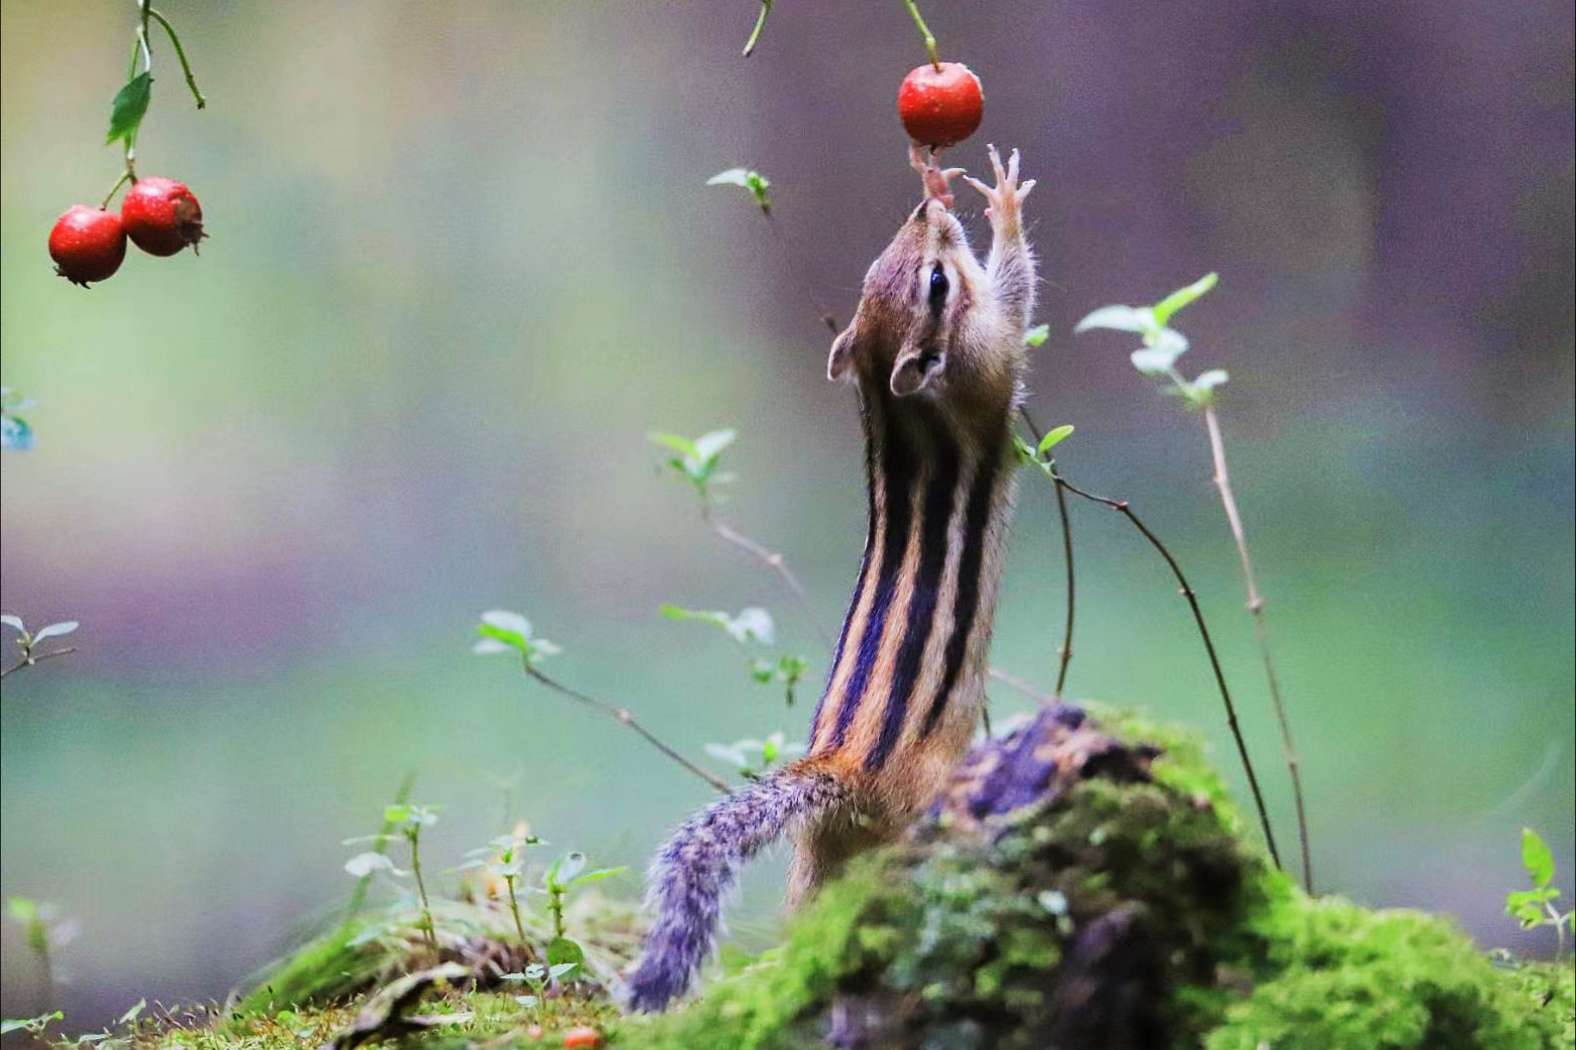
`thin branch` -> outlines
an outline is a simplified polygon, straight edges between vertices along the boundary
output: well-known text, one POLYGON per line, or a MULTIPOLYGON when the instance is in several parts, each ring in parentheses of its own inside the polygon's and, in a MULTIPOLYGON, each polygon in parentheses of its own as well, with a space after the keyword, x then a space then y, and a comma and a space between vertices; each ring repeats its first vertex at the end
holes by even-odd
POLYGON ((59 649, 37 654, 30 653, 19 662, 11 667, 0 671, 0 680, 18 670, 44 661, 56 657, 71 654, 78 650, 73 645, 59 649))
POLYGON ((545 674, 528 662, 523 666, 527 675, 541 684, 563 696, 599 711, 631 729, 659 751, 721 793, 728 794, 732 790, 727 783, 698 766, 642 726, 627 709, 595 698, 565 685, 545 674))
POLYGON ((989 677, 999 681, 1042 705, 1048 706, 1054 704, 1057 698, 1044 692, 1031 682, 1027 680, 992 666, 988 671, 989 677))
POLYGON ((806 295, 817 315, 818 319, 830 332, 834 337, 840 333, 840 327, 834 314, 825 308, 816 290, 808 268, 788 238, 779 228, 770 210, 763 208, 762 212, 772 236, 783 252, 804 287, 806 295))
POLYGON ((774 551, 716 518, 709 502, 704 502, 702 508, 702 517, 709 528, 720 538, 744 551, 776 573, 797 601, 804 614, 824 644, 831 647, 832 639, 815 615, 803 586, 788 566, 784 557, 780 552, 774 551))
MULTIPOLYGON (((1059 698, 1064 696, 1064 689, 1073 650, 1073 637, 1076 602, 1076 586, 1073 543, 1065 487, 1060 477, 1055 471, 1055 460, 1051 457, 1050 462, 1062 534, 1066 582, 1066 609, 1063 641, 1059 651, 1059 660, 1054 695, 1059 698)), ((1044 434, 1029 414, 1026 406, 1020 406, 1020 415, 1038 444, 1044 434)))
POLYGON ((1190 608, 1225 708, 1229 727, 1246 774, 1270 855, 1277 867, 1282 865, 1260 786, 1239 725, 1236 712, 1213 641, 1195 593, 1171 552, 1132 510, 1128 502, 1086 492, 1053 471, 1053 475, 1068 492, 1090 501, 1104 505, 1124 515, 1166 562, 1190 608))
POLYGON ((1204 417, 1209 436, 1214 469, 1214 482, 1219 492, 1238 554, 1247 594, 1247 607, 1252 615, 1255 637, 1265 671, 1269 690, 1279 729, 1284 757, 1293 789, 1305 889, 1310 895, 1315 893, 1310 845, 1299 763, 1277 672, 1272 656, 1263 598, 1259 590, 1245 532, 1231 485, 1223 439, 1217 415, 1212 406, 1205 406, 1204 417))

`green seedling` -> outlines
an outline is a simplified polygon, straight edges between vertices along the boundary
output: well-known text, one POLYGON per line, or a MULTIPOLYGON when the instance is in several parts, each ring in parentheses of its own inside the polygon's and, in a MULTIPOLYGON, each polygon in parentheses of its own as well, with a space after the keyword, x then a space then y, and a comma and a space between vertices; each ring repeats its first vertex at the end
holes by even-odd
MULTIPOLYGON (((409 872, 400 870, 386 854, 376 850, 359 853, 343 865, 346 872, 360 880, 381 872, 398 880, 408 875, 413 878, 421 909, 420 929, 433 955, 438 953, 435 925, 423 874, 420 850, 421 831, 437 823, 437 807, 410 803, 402 803, 385 807, 383 817, 385 825, 405 839, 409 846, 411 866, 409 872)), ((385 836, 375 835, 344 840, 344 844, 379 843, 385 836)))
POLYGON ((1555 872, 1553 853, 1545 841, 1532 829, 1523 827, 1521 842, 1521 860, 1531 883, 1531 889, 1508 892, 1505 899, 1505 913, 1518 920, 1524 930, 1551 925, 1557 937, 1557 956, 1564 956, 1567 932, 1576 932, 1576 909, 1561 912, 1554 902, 1560 898, 1560 891, 1553 883, 1555 872))
POLYGON ((587 859, 583 852, 571 851, 553 862, 543 874, 541 890, 547 897, 547 905, 552 919, 554 936, 546 951, 549 966, 568 964, 584 966, 584 952, 579 944, 566 936, 564 913, 567 897, 573 889, 622 874, 628 869, 624 867, 586 871, 587 859))
POLYGON ((543 1002, 549 989, 555 987, 562 981, 570 977, 579 967, 579 963, 565 962, 551 965, 536 963, 528 965, 523 971, 503 975, 502 980, 513 983, 523 983, 532 989, 531 995, 515 995, 516 1001, 523 1007, 534 1012, 538 1022, 542 1019, 543 1002))
POLYGON ((517 934, 522 944, 527 941, 517 897, 517 884, 523 873, 524 851, 528 848, 547 844, 538 837, 519 830, 513 833, 496 837, 486 846, 468 851, 466 861, 459 870, 482 870, 505 883, 510 908, 517 934))

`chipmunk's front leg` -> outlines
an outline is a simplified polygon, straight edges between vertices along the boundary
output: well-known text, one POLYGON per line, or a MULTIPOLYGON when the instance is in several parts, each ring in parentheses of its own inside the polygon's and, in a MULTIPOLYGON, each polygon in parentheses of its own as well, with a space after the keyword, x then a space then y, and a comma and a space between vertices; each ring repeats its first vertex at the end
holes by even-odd
POLYGON ((992 223, 992 244, 987 263, 987 272, 998 300, 1010 319, 1020 331, 1026 327, 1034 305, 1036 275, 1033 255, 1024 235, 1021 217, 1021 204, 1035 185, 1034 179, 1018 184, 1019 152, 1012 150, 1005 170, 995 146, 988 147, 997 185, 992 187, 965 175, 965 180, 989 202, 985 213, 992 223))

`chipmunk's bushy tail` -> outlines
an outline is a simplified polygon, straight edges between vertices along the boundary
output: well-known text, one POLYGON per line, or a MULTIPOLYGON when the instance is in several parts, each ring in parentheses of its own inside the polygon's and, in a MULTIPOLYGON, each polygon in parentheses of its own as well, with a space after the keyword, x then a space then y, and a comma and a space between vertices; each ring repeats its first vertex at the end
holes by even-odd
POLYGON ((790 766, 721 799, 685 822, 655 857, 650 870, 647 906, 654 918, 641 958, 627 978, 626 1002, 633 1010, 658 1012, 686 990, 712 950, 719 925, 722 900, 732 886, 741 865, 795 824, 824 815, 847 800, 847 791, 832 775, 790 766))

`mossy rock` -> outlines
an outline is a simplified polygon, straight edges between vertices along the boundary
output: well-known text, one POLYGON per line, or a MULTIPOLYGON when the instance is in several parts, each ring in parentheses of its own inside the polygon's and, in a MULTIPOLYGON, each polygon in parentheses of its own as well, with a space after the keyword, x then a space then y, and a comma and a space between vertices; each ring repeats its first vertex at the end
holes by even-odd
MULTIPOLYGON (((1131 715, 1058 706, 974 750, 932 813, 902 842, 861 858, 787 925, 782 945, 752 959, 733 959, 692 1001, 661 1017, 620 1017, 597 981, 529 1010, 484 978, 433 991, 411 1011, 454 1021, 405 1032, 402 1042, 426 1048, 560 1046, 568 1024, 594 1024, 612 1046, 656 1050, 794 1050, 804 1048, 955 1050, 1193 1048, 1204 1050, 1453 1050, 1575 1047, 1576 990, 1569 965, 1493 963, 1447 920, 1414 911, 1365 909, 1336 898, 1311 899, 1269 866, 1193 737, 1131 715), (537 1021, 548 1031, 539 1042, 529 1028, 537 1021)), ((371 988, 347 991, 346 945, 324 941, 276 972, 273 1004, 286 983, 298 1002, 281 1025, 274 1005, 250 1008, 204 1032, 149 1032, 136 1041, 211 1050, 318 1045, 349 1022, 371 988)), ((627 909, 582 918, 586 944, 606 975, 628 958, 634 942, 627 909)), ((365 956, 356 974, 389 973, 398 959, 365 956)))
POLYGON ((866 858, 790 924, 785 945, 713 984, 691 1006, 648 1026, 627 1028, 623 1045, 661 1050, 784 1050, 822 1046, 940 1050, 1203 1047, 1212 1050, 1567 1047, 1572 1045, 1573 974, 1550 965, 1498 969, 1449 922, 1417 912, 1366 910, 1339 899, 1310 900, 1265 862, 1194 740, 1134 717, 1108 713, 1100 720, 1115 739, 1091 730, 1076 709, 1054 708, 974 754, 935 813, 905 843, 866 858))

